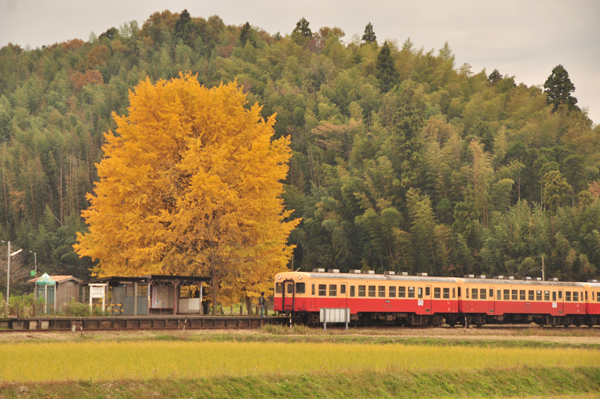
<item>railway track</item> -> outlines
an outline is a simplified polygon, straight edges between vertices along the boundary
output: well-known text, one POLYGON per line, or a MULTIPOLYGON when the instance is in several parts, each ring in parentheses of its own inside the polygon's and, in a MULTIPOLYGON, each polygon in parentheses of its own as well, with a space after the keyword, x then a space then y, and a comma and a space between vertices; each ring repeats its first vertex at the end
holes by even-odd
POLYGON ((131 317, 127 316, 105 317, 54 317, 20 318, 0 319, 0 333, 22 331, 58 331, 135 330, 159 330, 212 329, 244 329, 259 328, 268 324, 284 324, 289 323, 289 318, 283 317, 264 317, 242 316, 238 317, 224 316, 191 316, 180 315, 176 316, 141 316, 131 317))

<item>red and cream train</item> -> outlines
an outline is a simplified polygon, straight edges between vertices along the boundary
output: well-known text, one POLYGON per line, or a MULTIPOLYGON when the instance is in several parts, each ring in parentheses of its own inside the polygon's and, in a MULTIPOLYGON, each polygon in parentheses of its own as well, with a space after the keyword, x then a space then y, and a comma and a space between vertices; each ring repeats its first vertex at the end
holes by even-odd
POLYGON ((517 280, 500 276, 489 280, 482 276, 470 276, 463 278, 429 277, 424 273, 416 276, 396 275, 391 271, 381 275, 370 271, 363 273, 354 269, 349 273, 341 273, 334 269, 326 272, 322 269, 317 269, 312 272, 285 272, 275 275, 274 309, 283 314, 290 314, 297 322, 313 325, 318 324, 320 308, 349 308, 352 321, 361 324, 393 324, 409 326, 440 326, 445 323, 453 326, 458 323, 471 325, 525 323, 535 322, 540 325, 584 325, 591 326, 600 324, 600 284, 594 279, 586 283, 531 280, 517 280))

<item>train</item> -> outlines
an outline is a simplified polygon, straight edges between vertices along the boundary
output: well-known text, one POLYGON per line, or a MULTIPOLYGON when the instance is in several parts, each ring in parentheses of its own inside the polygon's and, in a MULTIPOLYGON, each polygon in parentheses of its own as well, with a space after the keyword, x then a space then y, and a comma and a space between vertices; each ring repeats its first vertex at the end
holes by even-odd
POLYGON ((274 278, 274 310, 281 315, 291 316, 293 322, 308 325, 318 325, 320 308, 346 308, 350 310, 350 322, 357 325, 386 325, 436 327, 446 324, 453 327, 458 324, 463 326, 493 324, 521 324, 536 323, 541 326, 592 326, 600 324, 600 284, 595 279, 584 282, 565 282, 554 279, 547 281, 537 278, 516 279, 512 276, 497 276, 491 279, 484 276, 467 275, 463 278, 427 276, 426 272, 408 276, 405 272, 397 274, 392 270, 379 275, 372 271, 352 270, 348 273, 340 273, 338 269, 315 269, 311 272, 292 271, 277 273, 274 278))

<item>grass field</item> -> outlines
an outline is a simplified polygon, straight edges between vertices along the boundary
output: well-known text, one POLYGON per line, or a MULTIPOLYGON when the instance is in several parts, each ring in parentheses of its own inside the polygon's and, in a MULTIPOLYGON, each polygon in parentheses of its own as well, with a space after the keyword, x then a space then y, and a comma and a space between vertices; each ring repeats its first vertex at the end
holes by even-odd
POLYGON ((550 367, 600 367, 600 352, 577 349, 545 349, 409 346, 397 344, 379 345, 318 343, 314 344, 289 343, 183 342, 151 342, 22 343, 0 347, 0 381, 54 381, 69 380, 108 381, 118 379, 185 378, 207 378, 227 376, 242 376, 270 374, 291 374, 335 370, 352 372, 367 371, 412 371, 433 370, 437 371, 550 367))
POLYGON ((490 337, 479 341, 458 340, 451 342, 438 337, 403 337, 392 334, 349 334, 339 331, 330 333, 308 330, 263 330, 263 331, 198 333, 187 332, 110 333, 40 335, 42 342, 30 342, 38 336, 26 333, 10 342, 0 342, 0 398, 65 398, 69 397, 112 398, 231 397, 259 398, 434 397, 527 397, 600 397, 600 353, 597 336, 573 337, 573 343, 558 335, 548 346, 525 334, 512 341, 499 341, 490 337))

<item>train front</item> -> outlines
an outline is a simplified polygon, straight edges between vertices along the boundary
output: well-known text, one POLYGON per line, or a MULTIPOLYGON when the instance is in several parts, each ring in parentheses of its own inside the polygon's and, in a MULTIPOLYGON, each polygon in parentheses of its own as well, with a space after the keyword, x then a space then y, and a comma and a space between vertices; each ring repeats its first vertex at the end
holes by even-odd
POLYGON ((297 272, 283 272, 276 275, 274 279, 275 286, 274 289, 274 310, 280 313, 288 314, 292 312, 303 311, 307 309, 307 293, 308 281, 310 277, 309 273, 297 272))

